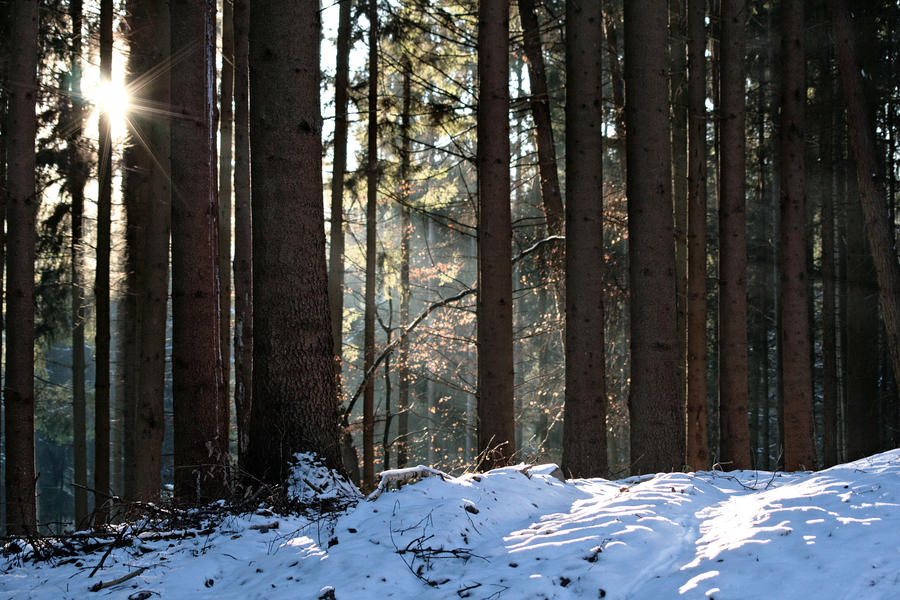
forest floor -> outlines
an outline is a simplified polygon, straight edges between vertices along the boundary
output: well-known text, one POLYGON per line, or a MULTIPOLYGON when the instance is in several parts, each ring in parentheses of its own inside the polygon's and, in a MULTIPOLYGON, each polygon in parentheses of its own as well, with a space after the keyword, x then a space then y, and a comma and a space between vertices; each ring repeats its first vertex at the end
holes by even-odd
POLYGON ((0 559, 0 598, 55 600, 63 598, 206 598, 245 600, 267 598, 356 600, 390 598, 556 599, 779 598, 900 598, 900 449, 814 473, 774 473, 755 471, 672 473, 610 481, 600 479, 559 481, 552 465, 507 468, 455 478, 429 477, 327 517, 278 516, 266 511, 223 518, 215 527, 186 536, 141 535, 122 547, 93 549, 93 553, 36 561, 28 557, 29 547, 0 559))

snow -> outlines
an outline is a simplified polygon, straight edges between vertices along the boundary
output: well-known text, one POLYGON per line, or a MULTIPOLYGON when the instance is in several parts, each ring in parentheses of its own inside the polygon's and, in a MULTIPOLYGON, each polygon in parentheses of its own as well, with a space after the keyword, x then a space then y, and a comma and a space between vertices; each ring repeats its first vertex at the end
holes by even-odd
POLYGON ((509 467, 455 478, 427 477, 330 517, 280 516, 265 512, 227 517, 215 528, 183 539, 144 540, 112 551, 92 579, 88 574, 102 561, 103 548, 89 555, 38 563, 13 554, 0 561, 0 598, 212 598, 248 600, 258 598, 333 598, 340 600, 383 598, 573 599, 578 598, 820 598, 900 598, 900 450, 896 450, 815 473, 728 472, 672 473, 610 481, 600 479, 560 481, 554 465, 509 467), (112 581, 145 567, 143 572, 120 584, 91 593, 87 590, 99 581, 112 581))

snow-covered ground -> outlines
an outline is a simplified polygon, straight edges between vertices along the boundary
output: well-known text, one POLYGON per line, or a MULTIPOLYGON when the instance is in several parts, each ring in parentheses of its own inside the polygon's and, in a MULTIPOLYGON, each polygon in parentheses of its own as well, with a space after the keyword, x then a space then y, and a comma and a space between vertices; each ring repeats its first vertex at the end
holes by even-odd
POLYGON ((88 578, 104 552, 42 564, 7 556, 0 564, 0 599, 127 598, 307 599, 454 598, 502 599, 683 598, 746 599, 759 598, 900 599, 900 449, 816 473, 714 472, 661 474, 615 481, 591 480, 560 481, 552 475, 553 466, 507 468, 445 480, 434 476, 363 502, 336 518, 314 520, 259 514, 228 518, 213 531, 185 539, 149 540, 113 550, 93 578, 88 578), (112 581, 146 567, 139 575, 94 593, 87 591, 99 581, 112 581))

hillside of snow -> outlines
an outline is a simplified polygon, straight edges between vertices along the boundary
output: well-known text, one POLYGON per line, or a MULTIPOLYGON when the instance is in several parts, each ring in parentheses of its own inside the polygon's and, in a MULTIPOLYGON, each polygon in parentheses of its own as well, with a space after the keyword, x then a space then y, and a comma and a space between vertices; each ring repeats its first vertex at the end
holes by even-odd
POLYGON ((557 480, 553 466, 507 468, 455 478, 430 477, 360 503, 343 513, 317 519, 260 514, 227 517, 213 529, 175 536, 148 536, 113 550, 48 561, 30 561, 26 551, 0 558, 0 599, 118 598, 136 600, 152 598, 284 599, 453 598, 493 599, 682 598, 748 599, 797 598, 859 599, 900 598, 900 449, 818 472, 789 474, 751 471, 661 474, 617 480, 557 480), (138 572, 136 576, 92 592, 102 582, 107 584, 138 572))

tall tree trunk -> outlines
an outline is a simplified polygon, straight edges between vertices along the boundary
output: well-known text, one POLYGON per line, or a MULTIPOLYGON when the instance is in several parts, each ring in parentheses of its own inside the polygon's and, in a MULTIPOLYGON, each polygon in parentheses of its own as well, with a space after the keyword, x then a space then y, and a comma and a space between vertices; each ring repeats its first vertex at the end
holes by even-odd
POLYGON ((72 25, 72 42, 70 60, 71 80, 70 89, 72 133, 67 141, 69 161, 68 185, 71 198, 71 237, 72 337, 73 431, 74 475, 74 515, 77 529, 87 525, 88 512, 87 489, 87 450, 84 340, 86 317, 84 283, 82 278, 83 258, 83 233, 84 189, 87 177, 82 135, 83 135, 84 107, 81 93, 83 5, 82 0, 73 0, 68 7, 72 25))
MULTIPOLYGON (((551 120, 550 101, 538 20, 536 14, 534 0, 519 0, 518 6, 523 32, 523 42, 528 68, 531 96, 531 111, 535 126, 541 192, 548 233, 552 236, 565 236, 565 218, 559 182, 555 146, 551 120)), ((565 317, 566 298, 565 287, 565 259, 563 251, 564 244, 560 242, 552 246, 549 259, 557 300, 558 312, 561 318, 565 317)), ((602 15, 599 15, 597 32, 602 34, 602 15)))
POLYGON ((603 120, 601 63, 602 51, 602 13, 600 0, 567 4, 566 37, 567 103, 566 107, 568 198, 566 210, 566 307, 567 321, 565 347, 566 355, 566 391, 563 436, 563 470, 575 478, 605 476, 608 471, 606 432, 606 380, 604 320, 603 165, 603 120))
POLYGON ((630 399, 632 472, 637 473, 677 470, 683 466, 685 452, 685 416, 678 389, 678 340, 676 328, 675 269, 671 182, 671 152, 668 101, 667 13, 651 0, 633 0, 625 3, 625 64, 627 147, 627 174, 631 332, 631 384, 630 399))
POLYGON ((35 174, 35 154, 38 35, 38 4, 36 0, 14 0, 12 11, 12 33, 9 69, 8 103, 8 161, 6 187, 7 197, 7 324, 6 372, 4 381, 6 458, 5 495, 7 533, 11 535, 36 534, 34 427, 34 285, 36 189, 35 174))
MULTIPOLYGON (((369 28, 368 81, 367 175, 365 294, 364 311, 364 349, 363 372, 368 374, 374 363, 374 339, 376 275, 376 242, 378 159, 377 139, 378 131, 377 109, 378 57, 378 31, 377 0, 369 0, 368 9, 369 28)), ((368 491, 374 490, 374 377, 368 377, 365 386, 363 412, 363 488, 368 491)))
MULTIPOLYGON (((410 177, 411 140, 410 136, 411 118, 411 86, 412 66, 409 57, 405 56, 402 63, 403 75, 402 107, 400 131, 400 194, 401 201, 400 296, 399 319, 402 328, 409 324, 410 312, 410 247, 412 236, 409 202, 412 191, 410 177)), ((407 466, 409 451, 409 386, 410 380, 409 357, 409 342, 407 337, 399 344, 397 358, 398 382, 398 440, 397 467, 402 468, 407 466)))
POLYGON ((220 351, 221 341, 218 272, 218 212, 216 192, 215 109, 213 102, 215 83, 215 3, 211 0, 200 3, 183 0, 171 0, 171 54, 181 60, 173 61, 171 71, 171 94, 177 116, 171 127, 172 219, 173 369, 175 493, 176 500, 193 502, 217 498, 224 490, 229 434, 225 425, 225 393, 220 351))
POLYGON ((676 315, 677 319, 679 391, 683 403, 686 395, 687 331, 687 281, 688 189, 688 144, 687 35, 686 0, 668 0, 669 25, 670 83, 671 136, 672 144, 672 181, 675 247, 676 315))
POLYGON ((706 0, 688 0, 688 103, 689 107, 688 204, 687 252, 688 256, 687 309, 687 401, 687 444, 686 463, 690 470, 701 470, 709 467, 707 422, 706 339, 706 216, 707 209, 706 184, 706 131, 707 127, 705 50, 706 46, 705 24, 706 0))
POLYGON ((222 0, 222 66, 220 76, 219 146, 220 152, 218 175, 219 179, 218 251, 219 259, 218 275, 220 288, 220 336, 222 371, 225 393, 225 411, 224 420, 226 433, 230 427, 230 405, 229 398, 231 374, 230 370, 231 356, 231 249, 232 227, 232 184, 233 180, 232 163, 232 148, 234 127, 233 118, 234 60, 234 35, 233 0, 222 0))
POLYGON ((250 0, 235 0, 233 10, 235 46, 234 81, 235 120, 234 143, 234 209, 235 213, 234 256, 235 329, 234 336, 235 388, 234 392, 237 434, 238 465, 244 468, 249 439, 252 392, 253 342, 252 287, 252 240, 249 121, 249 34, 250 0))
POLYGON ((822 251, 823 315, 822 319, 823 335, 822 344, 823 360, 823 467, 829 467, 837 464, 837 410, 838 376, 836 327, 835 244, 834 183, 835 165, 833 147, 834 132, 837 125, 834 121, 834 85, 830 51, 822 62, 821 90, 823 95, 822 104, 826 113, 820 121, 819 136, 823 174, 821 219, 822 225, 822 251))
POLYGON ((250 26, 251 109, 250 116, 253 187, 253 301, 254 305, 253 400, 246 468, 258 480, 274 483, 284 481, 292 454, 305 451, 318 452, 332 468, 340 468, 338 408, 334 377, 333 343, 329 311, 321 168, 321 118, 319 104, 319 43, 321 26, 318 0, 304 0, 286 5, 274 0, 252 0, 250 26))
MULTIPOLYGON (((11 55, 12 37, 11 33, 12 11, 12 3, 7 3, 0 8, 0 74, 0 299, 4 295, 3 274, 6 263, 6 209, 8 201, 8 167, 9 129, 9 72, 12 61, 8 60, 11 55)), ((6 500, 5 495, 0 503, 0 524, 5 527, 7 520, 6 500)), ((7 461, 5 455, 0 460, 0 480, 6 482, 6 471, 7 461)), ((2 352, 3 314, 3 303, 0 301, 0 352, 2 352)))
POLYGON ((719 373, 720 431, 720 459, 734 469, 751 469, 747 397, 748 368, 747 333, 747 250, 745 188, 746 173, 744 36, 746 11, 744 1, 732 0, 723 2, 720 69, 721 95, 721 134, 720 157, 721 171, 719 205, 719 373))
POLYGON ((816 468, 816 457, 813 442, 813 407, 807 291, 804 184, 804 123, 805 99, 804 9, 802 0, 782 0, 782 56, 780 156, 781 174, 780 272, 781 276, 782 352, 782 374, 784 385, 784 451, 785 469, 790 471, 816 468))
MULTIPOLYGON (((109 467, 110 451, 110 242, 112 178, 112 141, 109 115, 101 111, 99 118, 98 201, 97 216, 97 245, 95 289, 96 314, 95 363, 95 446, 94 489, 102 494, 110 492, 110 471, 109 467)), ((111 79, 113 32, 112 28, 113 14, 112 0, 100 0, 100 74, 102 82, 109 83, 111 79)), ((108 506, 104 496, 97 496, 95 504, 95 525, 105 522, 108 516, 108 506)))
MULTIPOLYGON (((158 498, 161 487, 162 448, 163 444, 167 307, 169 275, 169 249, 171 206, 171 190, 168 177, 171 142, 168 122, 139 110, 130 119, 132 142, 127 150, 131 167, 126 174, 126 214, 129 230, 136 232, 128 238, 133 245, 129 250, 134 276, 134 288, 128 290, 134 313, 133 341, 134 385, 130 401, 134 404, 130 450, 133 460, 129 498, 152 501, 158 498)), ((149 0, 131 0, 129 8, 131 43, 129 58, 130 86, 135 90, 133 102, 140 106, 161 106, 169 103, 169 78, 167 72, 157 73, 158 65, 164 63, 170 49, 169 14, 164 4, 149 0)))
POLYGON ((854 33, 844 0, 830 0, 836 52, 848 114, 851 147, 856 160, 859 185, 859 199, 863 215, 867 240, 877 275, 880 305, 895 378, 900 372, 900 264, 893 246, 893 227, 888 221, 888 203, 885 198, 877 157, 873 126, 866 112, 865 100, 854 33))
POLYGON ((478 218, 478 298, 477 302, 479 423, 478 446, 480 452, 485 452, 484 469, 506 464, 513 454, 515 440, 514 421, 514 383, 512 319, 511 227, 509 162, 510 156, 509 127, 509 54, 508 50, 509 20, 509 0, 479 1, 478 62, 479 96, 477 122, 478 218))
MULTIPOLYGON (((344 181, 347 159, 349 59, 351 43, 351 0, 340 0, 337 48, 337 65, 335 87, 335 123, 333 173, 331 187, 330 249, 328 283, 332 334, 335 357, 336 388, 339 402, 343 400, 342 379, 344 257, 345 240, 343 206, 344 181)), ((356 483, 360 483, 359 461, 349 428, 344 428, 341 435, 342 462, 346 471, 356 483)))

